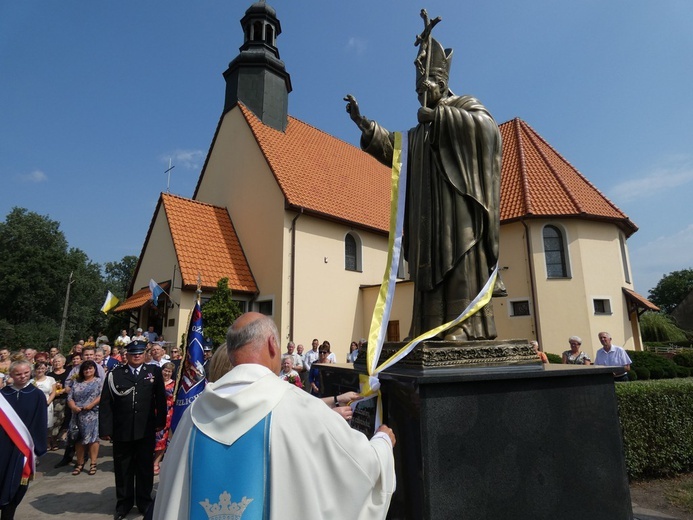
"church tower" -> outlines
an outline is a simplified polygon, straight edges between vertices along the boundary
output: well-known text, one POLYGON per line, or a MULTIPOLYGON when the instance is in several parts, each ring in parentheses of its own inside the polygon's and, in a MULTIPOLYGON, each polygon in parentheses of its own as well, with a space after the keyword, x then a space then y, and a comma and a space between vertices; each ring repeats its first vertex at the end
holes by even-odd
POLYGON ((244 32, 244 42, 237 57, 230 63, 228 69, 223 73, 226 83, 226 93, 224 114, 240 101, 250 109, 264 124, 281 131, 285 131, 288 120, 288 95, 292 89, 290 77, 276 47, 276 39, 281 32, 281 26, 274 9, 261 0, 250 6, 240 22, 244 32))

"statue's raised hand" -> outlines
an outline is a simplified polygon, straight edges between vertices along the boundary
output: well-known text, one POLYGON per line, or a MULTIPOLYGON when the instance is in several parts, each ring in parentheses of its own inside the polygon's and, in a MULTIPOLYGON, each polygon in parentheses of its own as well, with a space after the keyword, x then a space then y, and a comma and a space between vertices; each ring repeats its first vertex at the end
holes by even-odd
POLYGON ((347 100, 346 110, 349 114, 351 119, 359 126, 361 122, 362 118, 358 104, 355 98, 350 94, 343 98, 345 102, 347 100))
POLYGON ((359 128, 362 132, 366 132, 371 128, 372 124, 367 118, 361 115, 358 103, 354 97, 350 94, 343 98, 347 103, 346 110, 350 116, 352 120, 359 128))

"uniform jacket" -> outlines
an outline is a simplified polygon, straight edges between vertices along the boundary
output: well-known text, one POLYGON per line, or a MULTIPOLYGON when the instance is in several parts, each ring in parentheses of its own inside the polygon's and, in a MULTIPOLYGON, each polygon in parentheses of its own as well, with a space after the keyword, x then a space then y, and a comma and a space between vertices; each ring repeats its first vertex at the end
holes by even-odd
POLYGON ((158 366, 142 364, 137 378, 133 375, 128 365, 121 365, 114 368, 107 376, 103 387, 99 409, 99 436, 109 436, 115 441, 132 441, 155 435, 156 429, 164 428, 166 421, 166 402, 165 387, 161 370, 158 366))

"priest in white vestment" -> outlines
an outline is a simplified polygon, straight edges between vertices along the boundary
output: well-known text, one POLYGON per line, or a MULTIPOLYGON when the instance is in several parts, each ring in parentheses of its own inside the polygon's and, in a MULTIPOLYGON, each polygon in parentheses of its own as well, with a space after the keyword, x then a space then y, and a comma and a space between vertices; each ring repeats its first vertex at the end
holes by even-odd
POLYGON ((259 313, 246 313, 235 321, 227 335, 227 345, 234 369, 216 382, 209 385, 184 414, 176 430, 163 463, 154 512, 154 519, 205 519, 224 514, 244 520, 264 519, 341 520, 385 519, 395 485, 393 450, 395 434, 384 424, 371 439, 350 428, 345 420, 322 401, 278 378, 282 356, 276 327, 271 319, 259 313), (303 439, 310 439, 310 443, 296 442, 303 439))

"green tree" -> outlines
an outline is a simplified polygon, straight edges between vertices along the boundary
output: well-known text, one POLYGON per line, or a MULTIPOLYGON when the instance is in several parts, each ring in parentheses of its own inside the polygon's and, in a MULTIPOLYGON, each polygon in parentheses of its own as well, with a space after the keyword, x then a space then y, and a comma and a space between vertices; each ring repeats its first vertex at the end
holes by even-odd
POLYGON ((688 268, 680 271, 675 271, 665 275, 649 293, 649 299, 659 307, 663 312, 670 314, 674 309, 687 295, 693 288, 693 269, 688 268))
MULTIPOLYGON (((106 291, 110 290, 122 303, 125 300, 138 262, 138 257, 131 255, 127 255, 117 262, 106 262, 103 269, 106 289, 106 291)), ((108 337, 114 340, 121 330, 128 327, 129 323, 129 316, 123 313, 117 314, 110 313, 107 318, 103 314, 106 324, 100 328, 105 332, 108 337)), ((106 292, 102 295, 105 299, 106 292)))
POLYGON ((41 349, 57 342, 62 319, 65 293, 72 272, 74 282, 71 287, 66 330, 66 342, 72 341, 96 327, 104 287, 99 265, 90 261, 83 251, 70 247, 57 221, 22 208, 13 208, 4 221, 0 223, 0 280, 4 281, 0 295, 0 322, 5 333, 0 339, 0 344, 14 350, 22 346, 30 346, 41 349))
POLYGON ((686 341, 687 337, 684 331, 677 327, 670 317, 663 313, 645 312, 639 319, 640 329, 643 341, 652 342, 665 342, 669 341, 673 342, 682 341, 686 341))
POLYGON ((138 257, 131 255, 123 257, 119 262, 108 262, 104 263, 105 282, 109 290, 122 301, 127 294, 138 261, 138 257))
POLYGON ((211 338, 215 347, 221 345, 225 340, 226 332, 231 324, 241 313, 239 306, 233 299, 232 292, 228 285, 228 278, 222 278, 217 283, 217 288, 209 301, 205 303, 202 309, 205 338, 211 338))

